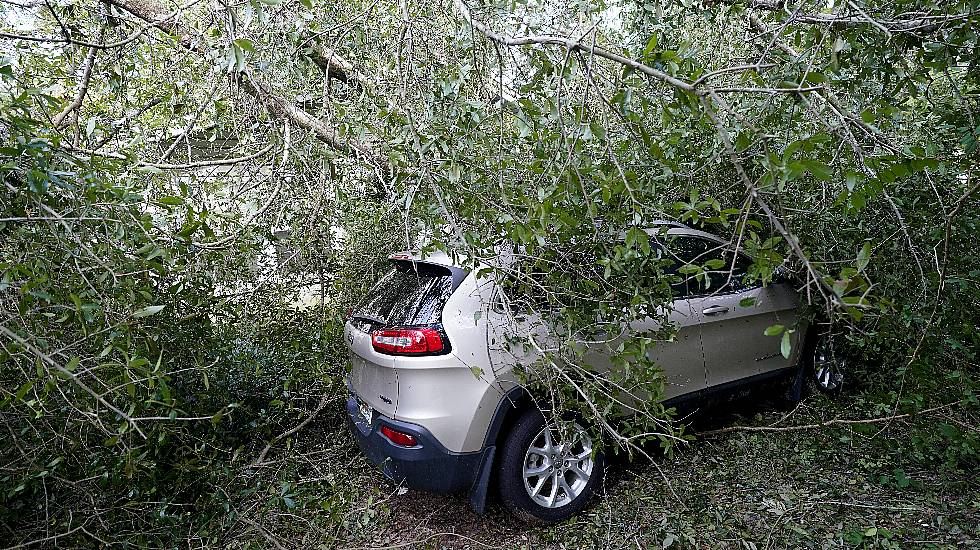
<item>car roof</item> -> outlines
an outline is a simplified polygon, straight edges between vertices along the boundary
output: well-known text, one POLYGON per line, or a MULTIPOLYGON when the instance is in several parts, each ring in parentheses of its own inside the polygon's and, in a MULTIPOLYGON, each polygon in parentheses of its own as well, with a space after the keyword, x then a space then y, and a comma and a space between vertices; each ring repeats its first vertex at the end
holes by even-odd
MULTIPOLYGON (((682 226, 671 226, 666 232, 667 235, 680 235, 700 237, 721 244, 727 243, 726 240, 714 234, 704 231, 681 225, 682 226)), ((660 230, 653 228, 643 230, 650 235, 661 234, 660 230)))
POLYGON ((425 252, 418 250, 407 250, 394 253, 388 257, 392 260, 403 260, 441 265, 449 267, 460 267, 465 259, 464 255, 456 255, 455 259, 448 254, 442 251, 433 251, 425 252))
MULTIPOLYGON (((448 267, 461 268, 466 259, 466 255, 462 254, 450 255, 443 251, 404 250, 391 254, 388 259, 395 260, 412 261, 440 265, 448 267)), ((727 241, 714 234, 693 228, 684 224, 667 220, 653 220, 642 230, 652 237, 663 235, 680 235, 700 237, 721 244, 726 244, 727 241)), ((500 250, 501 255, 509 255, 508 251, 500 250)))

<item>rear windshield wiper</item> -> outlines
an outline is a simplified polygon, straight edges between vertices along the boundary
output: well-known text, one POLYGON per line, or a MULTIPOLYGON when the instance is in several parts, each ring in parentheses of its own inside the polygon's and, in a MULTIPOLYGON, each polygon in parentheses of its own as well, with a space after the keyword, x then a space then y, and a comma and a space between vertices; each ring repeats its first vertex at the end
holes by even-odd
POLYGON ((372 324, 385 325, 387 321, 362 313, 353 313, 351 316, 352 319, 360 319, 368 321, 372 323, 372 324))

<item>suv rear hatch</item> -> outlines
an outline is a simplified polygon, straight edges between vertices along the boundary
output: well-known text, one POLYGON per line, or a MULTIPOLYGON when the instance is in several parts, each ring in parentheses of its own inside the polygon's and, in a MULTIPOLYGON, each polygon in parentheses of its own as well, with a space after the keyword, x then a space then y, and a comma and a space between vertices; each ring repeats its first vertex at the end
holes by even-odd
POLYGON ((388 417, 394 417, 397 408, 398 392, 397 362, 411 360, 409 355, 448 353, 452 348, 441 326, 443 308, 455 289, 465 276, 465 272, 457 268, 414 260, 403 253, 392 257, 392 267, 378 281, 360 304, 354 308, 345 326, 346 340, 350 349, 351 365, 350 383, 355 394, 374 409, 388 417), (372 341, 372 332, 397 328, 416 328, 438 333, 442 340, 442 348, 437 352, 426 352, 403 355, 379 349, 372 341))

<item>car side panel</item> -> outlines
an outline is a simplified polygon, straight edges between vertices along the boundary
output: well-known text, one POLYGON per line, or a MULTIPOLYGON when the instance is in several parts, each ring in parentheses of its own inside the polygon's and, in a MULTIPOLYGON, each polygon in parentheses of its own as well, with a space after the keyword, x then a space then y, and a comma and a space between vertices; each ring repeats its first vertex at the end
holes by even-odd
POLYGON ((781 338, 777 336, 765 336, 765 331, 769 326, 780 324, 792 329, 797 321, 798 297, 791 287, 784 284, 774 284, 737 292, 699 298, 692 301, 692 305, 701 315, 701 337, 703 342, 708 387, 715 386, 771 371, 792 366, 795 362, 801 334, 806 331, 798 329, 791 335, 792 352, 789 359, 782 356, 780 348, 781 338), (755 302, 750 305, 741 304, 748 298, 755 302))
MULTIPOLYGON (((648 358, 661 367, 665 377, 664 400, 706 388, 706 373, 699 326, 699 316, 692 306, 690 300, 676 300, 667 321, 675 327, 676 332, 671 340, 656 341, 648 353, 648 358)), ((660 323, 650 318, 634 323, 631 327, 639 332, 654 331, 660 330, 660 323)))

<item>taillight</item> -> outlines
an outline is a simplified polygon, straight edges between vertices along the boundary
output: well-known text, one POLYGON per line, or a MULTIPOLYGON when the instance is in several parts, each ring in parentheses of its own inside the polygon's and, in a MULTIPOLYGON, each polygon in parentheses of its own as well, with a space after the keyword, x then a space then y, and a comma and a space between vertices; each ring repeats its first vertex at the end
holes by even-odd
POLYGON ((394 355, 411 354, 434 354, 442 352, 445 348, 441 333, 433 328, 404 328, 402 329, 383 329, 372 332, 372 345, 375 350, 381 353, 394 355))
POLYGON ((394 444, 406 447, 413 447, 417 445, 417 441, 415 437, 409 434, 398 431, 386 425, 382 425, 380 432, 394 444))

